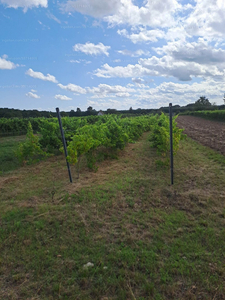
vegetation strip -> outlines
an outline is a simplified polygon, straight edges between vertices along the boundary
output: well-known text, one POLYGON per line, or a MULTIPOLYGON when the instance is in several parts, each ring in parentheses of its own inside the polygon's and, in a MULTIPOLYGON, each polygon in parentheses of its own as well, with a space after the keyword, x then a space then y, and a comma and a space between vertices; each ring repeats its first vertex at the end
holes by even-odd
POLYGON ((211 111, 209 110, 205 110, 203 111, 191 111, 183 113, 185 115, 187 115, 199 117, 207 119, 216 121, 220 121, 224 122, 225 120, 225 110, 215 110, 211 111))
MULTIPOLYGON (((118 151, 124 149, 128 142, 135 142, 145 132, 151 130, 151 138, 152 146, 157 148, 159 154, 166 159, 163 163, 168 164, 169 159, 168 156, 170 144, 169 141, 169 118, 162 113, 161 116, 141 116, 133 118, 123 118, 116 116, 104 116, 93 118, 91 123, 87 124, 87 119, 79 119, 65 118, 63 119, 65 135, 66 135, 68 147, 68 152, 67 161, 73 164, 77 164, 78 178, 79 174, 81 159, 85 156, 87 165, 90 169, 97 171, 96 161, 103 160, 108 157, 117 157, 118 151)), ((39 133, 35 135, 33 131, 32 124, 28 121, 28 128, 25 142, 20 143, 17 150, 14 154, 22 165, 34 163, 40 160, 63 151, 61 136, 60 135, 59 124, 50 120, 46 120, 42 124, 39 133)), ((178 128, 174 117, 173 124, 174 153, 178 151, 179 142, 182 137, 182 130, 178 128)))

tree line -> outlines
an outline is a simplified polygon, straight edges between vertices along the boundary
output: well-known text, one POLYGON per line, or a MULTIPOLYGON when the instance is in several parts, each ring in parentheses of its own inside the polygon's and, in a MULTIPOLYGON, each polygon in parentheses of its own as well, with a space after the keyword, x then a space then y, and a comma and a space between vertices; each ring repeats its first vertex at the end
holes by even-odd
MULTIPOLYGON (((56 112, 47 111, 29 110, 24 110, 9 108, 0 108, 0 118, 32 118, 43 117, 47 118, 56 117, 56 112)), ((173 108, 174 113, 177 114, 183 112, 189 111, 212 110, 225 109, 225 105, 216 106, 214 102, 213 105, 205 96, 201 96, 195 103, 187 104, 186 106, 174 105, 173 108)), ((110 108, 105 111, 100 111, 103 114, 115 114, 132 115, 136 115, 155 114, 163 112, 164 113, 169 113, 169 107, 167 106, 165 107, 161 107, 158 109, 141 109, 143 108, 134 109, 131 107, 127 110, 122 110, 110 109, 110 108)), ((70 112, 61 111, 61 116, 78 117, 83 116, 98 115, 99 111, 96 110, 93 107, 89 106, 86 111, 82 111, 79 107, 78 109, 69 111, 70 112)))

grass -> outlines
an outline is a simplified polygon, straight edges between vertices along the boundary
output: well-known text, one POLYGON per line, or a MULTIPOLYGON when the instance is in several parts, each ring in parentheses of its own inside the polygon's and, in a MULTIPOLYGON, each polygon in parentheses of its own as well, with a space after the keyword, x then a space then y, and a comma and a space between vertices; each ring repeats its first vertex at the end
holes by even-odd
POLYGON ((72 168, 74 183, 69 185, 64 157, 53 157, 43 162, 14 171, 13 175, 0 176, 0 299, 7 299, 130 299, 225 299, 225 258, 225 191, 224 187, 225 167, 223 157, 189 139, 182 141, 180 150, 175 158, 175 167, 174 186, 170 186, 169 170, 156 165, 158 158, 154 149, 150 149, 146 133, 137 143, 131 144, 119 154, 118 160, 109 160, 99 163, 98 173, 88 172, 84 167, 81 171, 80 178, 76 180, 76 170, 72 168), (94 265, 84 268, 89 261, 94 265))
POLYGON ((18 160, 15 155, 15 151, 17 150, 19 143, 25 141, 26 136, 20 136, 14 137, 16 136, 12 137, 0 137, 0 174, 4 174, 5 173, 16 169, 20 167, 20 164, 18 160))

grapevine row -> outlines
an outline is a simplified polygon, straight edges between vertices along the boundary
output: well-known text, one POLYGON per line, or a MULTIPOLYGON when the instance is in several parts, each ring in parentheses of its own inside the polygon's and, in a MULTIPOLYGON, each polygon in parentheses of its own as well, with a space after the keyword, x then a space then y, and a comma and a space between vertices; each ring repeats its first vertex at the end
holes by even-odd
POLYGON ((225 121, 225 110, 216 110, 212 111, 195 111, 191 112, 183 113, 183 115, 189 115, 193 116, 200 117, 211 120, 220 121, 225 121))
MULTIPOLYGON (((163 114, 160 116, 141 116, 133 118, 122 118, 118 116, 109 115, 94 119, 88 124, 86 119, 80 118, 74 123, 72 118, 63 118, 63 125, 67 141, 68 155, 67 159, 72 164, 77 164, 80 157, 85 155, 87 159, 87 163, 90 168, 95 169, 95 151, 101 147, 101 151, 106 152, 124 148, 128 142, 135 142, 145 131, 151 131, 150 138, 152 147, 157 148, 157 152, 163 157, 167 157, 169 152, 169 118, 163 114)), ((17 154, 22 162, 31 162, 41 157, 45 157, 63 150, 58 123, 47 120, 49 122, 43 122, 38 135, 34 135, 31 123, 28 124, 28 130, 26 142, 21 144, 17 154)), ((173 130, 174 152, 178 151, 178 145, 182 135, 182 130, 177 127, 174 118, 173 123, 173 130)))

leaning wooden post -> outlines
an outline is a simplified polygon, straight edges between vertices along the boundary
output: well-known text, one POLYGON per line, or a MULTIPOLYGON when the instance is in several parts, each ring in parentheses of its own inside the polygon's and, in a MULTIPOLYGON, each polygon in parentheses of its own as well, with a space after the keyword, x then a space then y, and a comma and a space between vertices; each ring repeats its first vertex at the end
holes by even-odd
POLYGON ((169 106, 169 110, 170 126, 170 159, 171 175, 171 185, 173 185, 173 181, 174 177, 173 170, 173 130, 172 113, 172 103, 170 103, 169 106))
POLYGON ((58 119, 61 135, 64 148, 64 152, 65 154, 66 160, 69 176, 70 181, 72 184, 72 178, 69 162, 67 160, 67 155, 68 157, 66 142, 63 129, 62 124, 59 108, 56 108, 56 111, 58 119))

